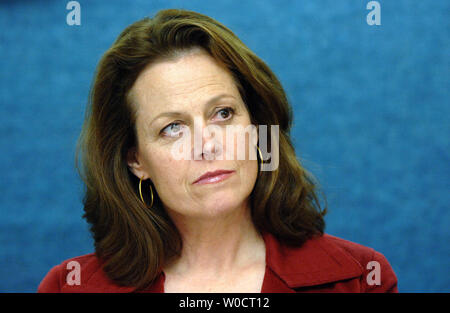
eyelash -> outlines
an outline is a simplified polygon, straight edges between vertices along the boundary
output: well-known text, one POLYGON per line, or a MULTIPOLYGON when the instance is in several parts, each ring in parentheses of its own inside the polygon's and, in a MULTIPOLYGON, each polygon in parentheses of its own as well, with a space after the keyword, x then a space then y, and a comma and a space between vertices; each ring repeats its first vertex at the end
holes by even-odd
MULTIPOLYGON (((216 115, 221 112, 226 110, 230 114, 233 116, 221 121, 226 121, 230 119, 234 116, 235 110, 233 108, 229 107, 226 107, 221 109, 216 112, 216 115)), ((179 122, 172 122, 164 127, 160 132, 161 136, 162 135, 164 134, 164 130, 173 125, 180 124, 179 122)), ((166 136, 169 137, 171 136, 166 136)))

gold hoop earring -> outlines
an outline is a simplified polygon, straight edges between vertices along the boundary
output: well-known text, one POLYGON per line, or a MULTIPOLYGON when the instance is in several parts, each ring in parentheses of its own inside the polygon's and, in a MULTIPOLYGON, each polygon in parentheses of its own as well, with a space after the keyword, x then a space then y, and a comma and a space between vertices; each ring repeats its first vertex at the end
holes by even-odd
MULTIPOLYGON (((141 184, 142 186, 142 178, 140 178, 139 187, 139 192, 141 200, 144 204, 147 207, 147 206, 143 198, 141 184)), ((151 198, 151 204, 148 208, 151 208, 153 205, 154 196, 153 195, 153 191, 151 186, 150 184, 151 198)))
POLYGON ((258 153, 260 157, 260 167, 259 176, 261 176, 262 172, 262 168, 264 161, 263 163, 263 158, 262 153, 257 144, 256 148, 257 146, 258 153))

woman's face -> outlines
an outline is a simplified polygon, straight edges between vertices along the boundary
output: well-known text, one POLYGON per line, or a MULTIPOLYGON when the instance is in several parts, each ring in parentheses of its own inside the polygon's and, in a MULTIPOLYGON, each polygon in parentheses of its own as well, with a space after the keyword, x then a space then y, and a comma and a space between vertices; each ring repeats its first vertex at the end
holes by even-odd
POLYGON ((227 126, 242 126, 241 130, 251 124, 250 116, 230 73, 216 62, 209 54, 200 49, 186 53, 174 60, 162 61, 150 65, 139 76, 130 92, 130 99, 137 113, 136 125, 138 146, 128 154, 128 165, 137 177, 151 180, 166 209, 171 215, 176 214, 193 217, 215 217, 248 205, 248 199, 256 181, 258 170, 258 164, 256 159, 249 160, 249 136, 245 135, 245 159, 237 156, 237 145, 243 141, 235 137, 234 142, 228 143, 225 135, 227 126), (198 178, 207 172, 213 172, 218 170, 233 171, 220 181, 205 183, 194 183, 198 178), (173 148, 175 142, 179 143, 189 143, 188 148, 190 159, 180 159, 179 155, 174 155, 173 148), (223 130, 221 140, 211 133, 206 132, 204 128, 211 125, 223 130), (200 149, 194 149, 194 132, 200 133, 201 143, 200 149), (230 156, 225 157, 227 151, 233 151, 230 156))

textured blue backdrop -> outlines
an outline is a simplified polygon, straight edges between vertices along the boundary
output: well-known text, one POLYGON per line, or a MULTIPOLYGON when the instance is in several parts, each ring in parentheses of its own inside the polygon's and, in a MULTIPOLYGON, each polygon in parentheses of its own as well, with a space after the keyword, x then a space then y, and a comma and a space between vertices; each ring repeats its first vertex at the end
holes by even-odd
POLYGON ((0 2, 0 83, 0 192, 0 292, 34 292, 49 268, 65 259, 94 251, 86 223, 82 220, 81 183, 73 166, 75 143, 80 130, 91 80, 98 60, 123 28, 142 17, 152 15, 160 9, 173 7, 191 9, 215 18, 229 27, 274 70, 284 85, 294 109, 295 118, 293 137, 298 157, 321 182, 328 200, 327 232, 374 248, 387 257, 398 276, 400 291, 450 291, 449 258, 449 189, 449 112, 449 0, 381 1, 381 26, 369 26, 366 22, 366 0, 292 1, 154 1, 95 1, 81 0, 81 26, 66 25, 66 1, 16 1, 0 2))

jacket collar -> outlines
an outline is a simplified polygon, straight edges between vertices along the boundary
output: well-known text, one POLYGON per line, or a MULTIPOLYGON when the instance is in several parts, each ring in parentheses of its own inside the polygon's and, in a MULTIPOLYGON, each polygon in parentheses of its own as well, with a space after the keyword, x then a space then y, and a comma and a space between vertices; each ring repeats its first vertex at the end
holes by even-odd
MULTIPOLYGON (((357 277, 363 275, 363 267, 351 255, 333 241, 332 236, 325 234, 319 237, 311 238, 299 247, 288 246, 280 241, 272 234, 264 231, 263 236, 266 247, 266 265, 275 276, 266 273, 263 290, 277 290, 277 292, 292 292, 293 288, 313 286, 357 277)), ((79 286, 63 286, 72 292, 130 292, 135 291, 133 287, 118 286, 107 278, 98 262, 97 258, 93 258, 90 263, 85 265, 83 272, 87 282, 79 286)), ((160 274, 153 285, 145 292, 162 292, 165 279, 164 273, 160 274)))
POLYGON ((266 265, 290 288, 313 286, 357 277, 363 275, 363 267, 350 254, 336 244, 331 240, 332 236, 326 234, 309 239, 304 244, 299 247, 288 246, 282 243, 272 234, 266 232, 262 234, 266 245, 266 265))

